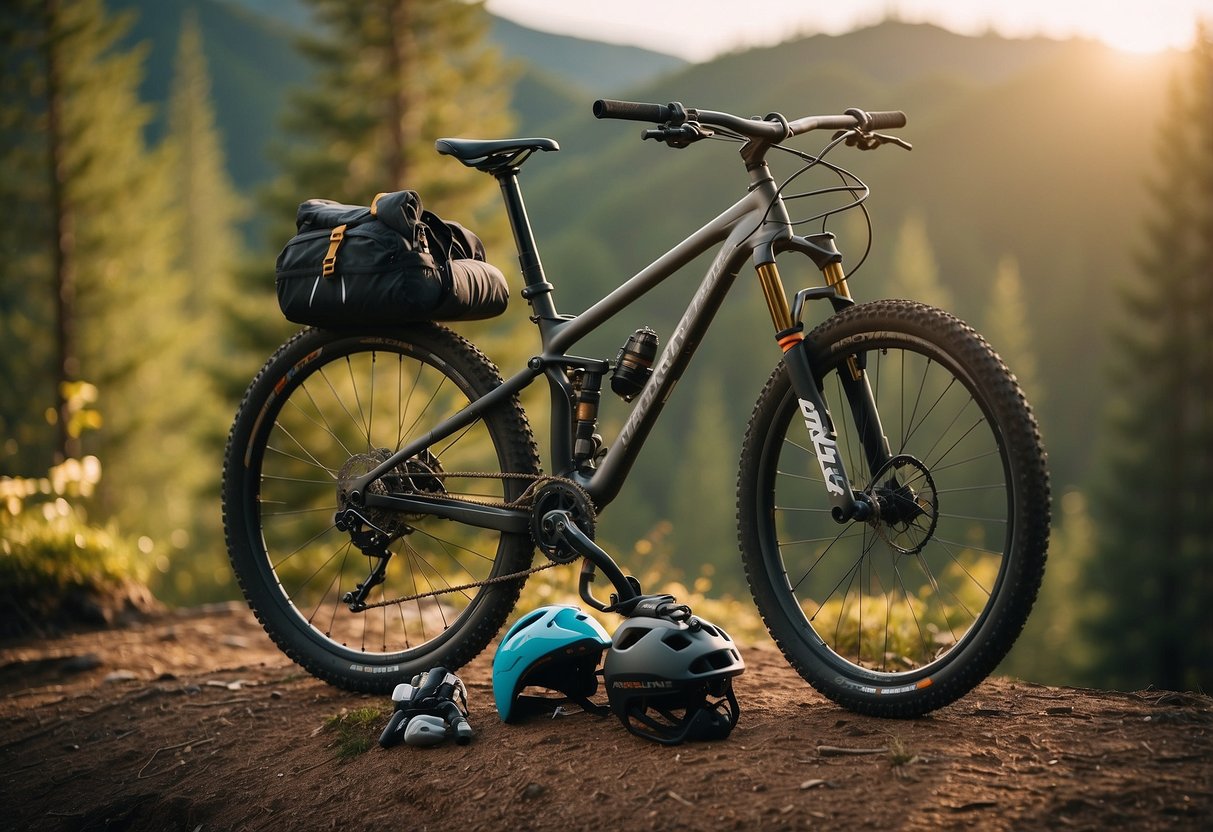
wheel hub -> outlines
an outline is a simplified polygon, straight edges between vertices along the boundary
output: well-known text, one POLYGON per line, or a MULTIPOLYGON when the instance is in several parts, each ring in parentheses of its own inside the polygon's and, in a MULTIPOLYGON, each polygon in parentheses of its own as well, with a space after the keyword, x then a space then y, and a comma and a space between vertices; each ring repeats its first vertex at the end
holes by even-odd
POLYGON ((903 554, 915 554, 923 549, 933 536, 939 516, 939 505, 934 481, 927 466, 915 457, 902 454, 894 457, 878 472, 867 492, 875 511, 868 522, 891 547, 903 554))
MULTIPOLYGON (((392 469, 366 486, 366 493, 384 495, 422 492, 433 495, 444 495, 446 491, 442 483, 442 468, 437 458, 427 450, 392 469)), ((352 507, 350 496, 357 480, 376 468, 388 459, 392 452, 383 448, 351 456, 337 474, 337 497, 339 514, 352 507)), ((358 506, 356 511, 368 523, 384 534, 394 538, 413 531, 409 523, 419 520, 423 515, 358 506)))

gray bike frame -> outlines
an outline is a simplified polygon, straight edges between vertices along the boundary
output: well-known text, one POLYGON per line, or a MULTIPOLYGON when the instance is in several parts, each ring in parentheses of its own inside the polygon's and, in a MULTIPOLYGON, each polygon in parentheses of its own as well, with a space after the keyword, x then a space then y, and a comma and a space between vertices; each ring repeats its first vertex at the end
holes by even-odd
MULTIPOLYGON (((546 282, 517 181, 517 168, 498 173, 523 267, 525 286, 521 295, 531 303, 544 351, 504 383, 406 445, 355 483, 352 489, 370 506, 422 513, 507 532, 524 532, 529 526, 529 511, 477 505, 438 496, 369 494, 365 486, 423 451, 473 423, 491 409, 527 387, 542 374, 548 377, 551 388, 551 471, 580 483, 600 510, 610 503, 618 494, 653 425, 747 258, 753 258, 755 269, 774 262, 776 252, 794 250, 812 257, 820 268, 840 259, 829 234, 795 237, 778 188, 765 163, 750 170, 751 185, 742 199, 576 317, 557 314, 550 284, 546 282), (620 433, 595 468, 578 470, 573 457, 573 402, 566 369, 588 366, 605 373, 607 362, 567 355, 569 348, 706 251, 724 242, 667 342, 620 433)), ((845 505, 851 502, 851 491, 840 462, 838 468, 845 505)))

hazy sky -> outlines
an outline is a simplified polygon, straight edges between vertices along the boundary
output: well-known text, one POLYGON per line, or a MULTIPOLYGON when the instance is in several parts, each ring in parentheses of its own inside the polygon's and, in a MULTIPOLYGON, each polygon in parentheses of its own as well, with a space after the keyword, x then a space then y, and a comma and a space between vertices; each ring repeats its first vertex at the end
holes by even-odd
POLYGON ((486 0, 489 10, 531 27, 612 42, 635 44, 699 61, 738 47, 776 43, 798 34, 837 33, 895 14, 904 20, 934 22, 964 33, 979 33, 991 29, 1009 36, 1045 35, 1056 37, 1082 36, 1100 39, 1119 48, 1143 51, 1190 46, 1198 16, 1213 23, 1213 0, 486 0))

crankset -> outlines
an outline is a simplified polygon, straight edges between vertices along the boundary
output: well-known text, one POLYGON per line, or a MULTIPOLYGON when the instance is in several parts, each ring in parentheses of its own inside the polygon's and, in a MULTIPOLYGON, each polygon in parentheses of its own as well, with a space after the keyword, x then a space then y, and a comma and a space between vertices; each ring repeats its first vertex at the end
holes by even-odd
POLYGON ((552 512, 563 512, 590 541, 594 538, 596 510, 590 497, 580 486, 570 480, 550 479, 540 483, 533 496, 531 516, 532 537, 536 545, 550 561, 560 564, 570 563, 583 556, 561 536, 557 535, 555 524, 545 521, 552 512))

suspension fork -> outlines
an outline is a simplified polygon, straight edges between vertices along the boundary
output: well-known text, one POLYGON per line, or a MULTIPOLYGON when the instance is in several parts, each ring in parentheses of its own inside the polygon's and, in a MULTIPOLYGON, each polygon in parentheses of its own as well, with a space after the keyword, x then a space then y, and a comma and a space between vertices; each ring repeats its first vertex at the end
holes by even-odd
MULTIPOLYGON (((790 309, 775 262, 758 263, 756 270, 789 375, 832 506, 832 515, 837 522, 868 519, 874 509, 866 495, 853 491, 843 460, 838 452, 837 435, 823 396, 819 380, 814 373, 808 344, 805 340, 801 318, 804 302, 814 299, 829 299, 837 312, 853 304, 837 254, 819 261, 826 286, 797 293, 794 307, 790 309)), ((864 356, 850 355, 839 375, 864 451, 869 471, 877 471, 890 459, 891 453, 881 427, 873 395, 866 375, 864 356)), ((810 254, 823 253, 816 245, 810 254)))

